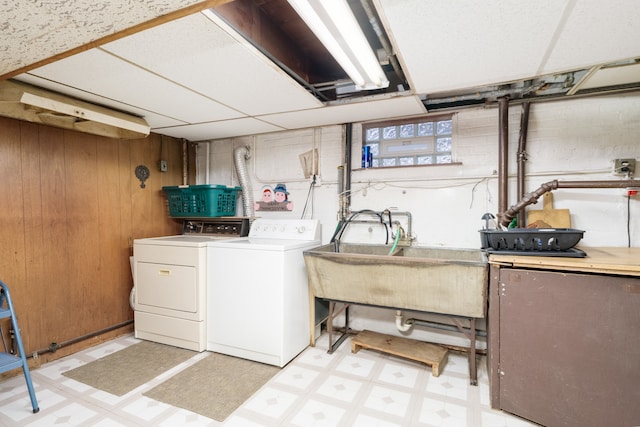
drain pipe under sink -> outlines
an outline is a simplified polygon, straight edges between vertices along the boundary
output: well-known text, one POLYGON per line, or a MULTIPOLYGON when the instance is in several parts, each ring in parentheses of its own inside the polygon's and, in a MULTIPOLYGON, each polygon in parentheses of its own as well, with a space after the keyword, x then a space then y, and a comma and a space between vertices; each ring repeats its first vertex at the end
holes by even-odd
POLYGON ((403 317, 403 313, 401 310, 397 310, 396 313, 396 325, 397 329, 401 332, 406 332, 410 330, 413 326, 413 324, 414 324, 412 319, 408 319, 406 323, 404 321, 403 317))
MULTIPOLYGON (((403 312, 400 310, 396 310, 396 327, 401 332, 407 332, 416 324, 426 327, 454 332, 469 331, 470 328, 462 326, 456 326, 435 322, 412 318, 406 319, 406 322, 403 318, 403 312)), ((485 337, 487 336, 486 331, 480 330, 475 331, 476 336, 485 337)))

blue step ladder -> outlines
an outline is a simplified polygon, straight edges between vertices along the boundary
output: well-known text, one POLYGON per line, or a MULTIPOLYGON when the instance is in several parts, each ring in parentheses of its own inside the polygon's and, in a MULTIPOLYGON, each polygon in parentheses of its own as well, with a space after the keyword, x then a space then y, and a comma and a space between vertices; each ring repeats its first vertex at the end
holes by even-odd
POLYGON ((28 365, 21 338, 13 305, 7 285, 0 280, 0 319, 10 318, 15 340, 17 345, 19 356, 8 352, 3 335, 2 339, 4 346, 4 352, 0 352, 0 374, 18 368, 22 368, 32 404, 33 413, 37 413, 39 409, 32 382, 28 365))

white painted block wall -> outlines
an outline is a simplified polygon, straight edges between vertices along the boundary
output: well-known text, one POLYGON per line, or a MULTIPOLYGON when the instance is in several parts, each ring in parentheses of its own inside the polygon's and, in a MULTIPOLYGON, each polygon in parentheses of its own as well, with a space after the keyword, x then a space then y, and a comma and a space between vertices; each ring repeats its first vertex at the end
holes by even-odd
MULTIPOLYGON (((485 212, 497 213, 498 125, 498 108, 464 109, 454 116, 454 160, 462 165, 387 169, 360 170, 361 133, 359 124, 354 124, 353 145, 352 210, 393 208, 411 212, 417 245, 478 248, 481 217, 485 212)), ((530 109, 526 190, 533 191, 543 183, 553 180, 598 180, 623 179, 612 174, 614 158, 636 158, 640 163, 640 95, 632 94, 536 103, 530 109)), ((297 156, 313 148, 319 151, 319 184, 314 191, 312 207, 306 216, 320 219, 323 229, 323 243, 329 241, 338 219, 337 175, 344 158, 344 130, 341 125, 214 141, 199 144, 197 160, 198 183, 238 185, 233 166, 233 148, 247 144, 252 150, 248 163, 254 198, 259 201, 262 186, 285 183, 294 204, 293 212, 257 213, 266 217, 300 218, 311 181, 305 178, 297 156)), ((554 207, 571 210, 572 227, 586 231, 580 246, 588 252, 588 246, 627 246, 627 220, 630 216, 631 247, 640 247, 640 197, 629 200, 629 217, 623 189, 559 189, 554 191, 554 207)), ((393 311, 354 306, 352 313, 353 328, 368 328, 381 332, 399 334, 395 329, 393 311)), ((521 106, 511 104, 509 115, 509 206, 516 203, 516 155, 520 128, 521 106)), ((365 228, 345 235, 345 239, 383 243, 384 231, 365 228)), ((415 330, 411 337, 465 345, 459 336, 415 330)), ((541 200, 534 208, 543 208, 541 200)))

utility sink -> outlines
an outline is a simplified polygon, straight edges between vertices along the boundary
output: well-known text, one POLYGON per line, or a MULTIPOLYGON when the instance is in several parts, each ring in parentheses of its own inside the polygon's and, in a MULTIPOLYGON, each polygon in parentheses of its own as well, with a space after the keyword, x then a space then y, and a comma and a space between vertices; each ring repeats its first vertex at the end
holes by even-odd
POLYGON ((381 245, 341 244, 337 253, 333 243, 304 251, 304 255, 311 292, 317 297, 335 301, 378 306, 404 310, 412 310, 475 318, 485 318, 488 284, 488 263, 486 253, 481 250, 431 247, 401 247, 389 255, 390 246, 381 245))

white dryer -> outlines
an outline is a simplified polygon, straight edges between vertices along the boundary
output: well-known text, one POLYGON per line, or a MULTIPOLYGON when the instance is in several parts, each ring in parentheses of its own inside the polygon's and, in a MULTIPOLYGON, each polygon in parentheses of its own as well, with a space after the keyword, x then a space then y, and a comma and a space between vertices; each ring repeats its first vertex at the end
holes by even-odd
POLYGON ((225 217, 211 220, 187 220, 184 224, 183 235, 138 239, 134 241, 134 320, 135 337, 197 351, 203 351, 206 347, 206 307, 207 285, 209 269, 207 265, 207 251, 209 242, 241 237, 247 234, 249 227, 248 218, 225 217))
POLYGON ((210 243, 207 257, 210 270, 207 307, 208 315, 207 349, 212 351, 282 367, 308 346, 310 341, 310 319, 308 283, 303 251, 321 245, 320 223, 316 220, 291 220, 257 219, 252 224, 248 237, 210 243))

